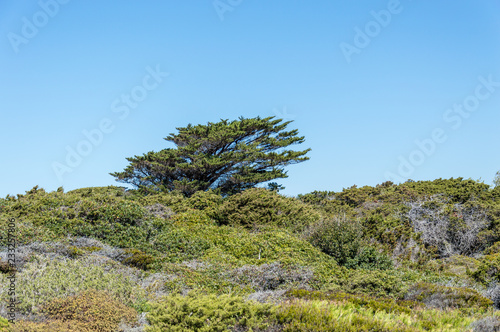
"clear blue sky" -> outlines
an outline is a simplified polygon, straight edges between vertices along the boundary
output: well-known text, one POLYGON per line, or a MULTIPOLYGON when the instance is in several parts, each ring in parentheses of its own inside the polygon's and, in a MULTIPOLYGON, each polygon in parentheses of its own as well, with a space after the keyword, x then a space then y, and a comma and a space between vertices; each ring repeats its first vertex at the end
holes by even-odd
POLYGON ((390 179, 428 180, 455 177, 481 179, 490 184, 500 165, 500 3, 495 1, 319 1, 180 0, 146 1, 49 0, 33 1, 4 0, 0 4, 0 147, 0 196, 22 193, 36 185, 51 191, 63 186, 67 190, 91 186, 120 185, 107 173, 122 170, 127 164, 126 157, 171 147, 163 138, 180 126, 217 121, 222 118, 279 116, 295 121, 290 125, 306 137, 306 142, 297 148, 312 148, 309 161, 288 167, 289 178, 278 181, 288 188, 282 193, 292 195, 318 190, 337 190, 354 185, 375 185, 390 179), (84 130, 95 133, 95 129, 108 131, 92 137, 94 144, 83 134, 84 130), (68 158, 68 149, 87 155, 80 159, 68 158))

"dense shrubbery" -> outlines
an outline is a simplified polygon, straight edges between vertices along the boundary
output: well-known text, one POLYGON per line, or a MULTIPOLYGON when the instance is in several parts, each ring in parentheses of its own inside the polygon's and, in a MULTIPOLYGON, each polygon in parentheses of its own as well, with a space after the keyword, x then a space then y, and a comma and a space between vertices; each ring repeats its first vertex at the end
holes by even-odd
POLYGON ((173 295, 165 298, 161 301, 153 304, 151 311, 147 317, 151 325, 144 330, 150 332, 177 331, 181 332, 198 331, 227 331, 230 329, 245 330, 250 329, 262 329, 269 326, 270 306, 253 302, 247 302, 237 296, 229 295, 206 295, 199 293, 191 293, 187 296, 173 295))
MULTIPOLYGON (((351 187, 339 192, 314 192, 293 199, 265 189, 250 189, 236 195, 223 197, 212 191, 198 192, 187 198, 179 193, 148 193, 116 187, 84 188, 65 193, 61 190, 49 193, 36 187, 22 195, 0 199, 0 227, 7 229, 8 218, 15 218, 18 244, 17 261, 17 280, 20 317, 31 320, 22 322, 33 331, 52 330, 71 331, 70 322, 51 318, 45 323, 37 323, 44 303, 68 300, 87 290, 106 291, 112 300, 146 312, 159 303, 158 297, 166 294, 207 315, 214 309, 203 302, 212 295, 231 294, 275 304, 259 316, 259 321, 269 325, 267 331, 346 330, 403 331, 444 330, 448 331, 487 328, 497 326, 492 303, 498 307, 500 302, 500 187, 488 189, 486 185, 470 180, 453 179, 410 182, 398 185, 387 183, 374 187, 351 187), (179 297, 193 290, 202 290, 207 293, 185 298, 179 297), (205 299, 196 303, 196 296, 205 299)), ((0 270, 6 261, 6 236, 0 239, 0 270)), ((169 314, 153 316, 161 320, 174 312, 183 313, 184 308, 165 308, 169 314)), ((0 314, 5 315, 6 292, 2 288, 0 314)), ((238 306, 248 305, 239 298, 238 306)))
POLYGON ((485 285, 486 285, 492 282, 500 282, 500 254, 494 254, 492 255, 487 255, 480 259, 478 266, 476 270, 470 273, 473 278, 477 281, 485 285))
POLYGON ((300 230, 304 228, 308 225, 320 219, 321 215, 311 207, 295 199, 281 196, 275 192, 259 188, 254 188, 229 197, 213 212, 212 216, 219 224, 228 225, 242 225, 246 227, 256 227, 262 225, 273 225, 288 228, 294 230, 300 230))
POLYGON ((317 223, 308 229, 305 233, 305 235, 309 242, 325 253, 331 256, 336 260, 338 264, 348 268, 377 269, 388 269, 392 267, 392 262, 388 256, 365 244, 362 238, 363 231, 360 222, 336 218, 317 223))
POLYGON ((356 256, 362 244, 362 232, 360 223, 358 221, 342 220, 337 218, 319 222, 311 227, 306 233, 306 237, 310 243, 322 250, 325 253, 331 256, 341 265, 345 265, 348 261, 356 256))

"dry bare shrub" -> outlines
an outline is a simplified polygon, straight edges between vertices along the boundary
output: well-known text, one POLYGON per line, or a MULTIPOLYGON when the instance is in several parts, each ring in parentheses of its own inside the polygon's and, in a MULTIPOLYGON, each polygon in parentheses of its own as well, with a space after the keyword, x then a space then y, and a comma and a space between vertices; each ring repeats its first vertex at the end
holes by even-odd
POLYGON ((289 292, 286 290, 272 290, 268 291, 259 291, 249 294, 246 299, 251 301, 255 301, 261 303, 279 303, 283 301, 287 292, 289 292))
POLYGON ((492 300, 494 304, 494 306, 498 309, 500 309, 500 285, 495 282, 492 282, 488 287, 487 289, 482 292, 482 295, 492 300))
POLYGON ((471 323, 469 327, 472 328, 473 332, 496 332, 500 331, 500 318, 496 316, 491 316, 484 318, 471 323))
POLYGON ((435 196, 427 200, 421 200, 407 203, 409 210, 406 215, 413 227, 415 233, 420 233, 422 242, 429 246, 433 246, 437 248, 441 257, 447 257, 455 254, 466 255, 472 255, 482 251, 485 245, 484 238, 479 238, 479 234, 489 227, 490 222, 483 208, 470 204, 466 204, 468 205, 457 203, 450 206, 445 199, 435 196))
POLYGON ((157 218, 168 219, 169 219, 175 214, 170 207, 167 207, 159 203, 158 203, 151 205, 143 207, 151 214, 151 215, 157 218))
POLYGON ((226 276, 232 281, 243 286, 248 285, 256 291, 273 291, 288 286, 293 286, 301 288, 308 288, 309 283, 313 277, 313 273, 308 269, 300 267, 288 268, 283 267, 280 262, 276 262, 269 264, 264 264, 259 266, 251 265, 246 265, 228 272, 226 276))
POLYGON ((405 243, 401 237, 395 247, 392 254, 392 259, 395 267, 400 267, 403 259, 409 259, 412 263, 416 263, 419 259, 421 257, 422 251, 420 247, 417 242, 412 237, 405 243))

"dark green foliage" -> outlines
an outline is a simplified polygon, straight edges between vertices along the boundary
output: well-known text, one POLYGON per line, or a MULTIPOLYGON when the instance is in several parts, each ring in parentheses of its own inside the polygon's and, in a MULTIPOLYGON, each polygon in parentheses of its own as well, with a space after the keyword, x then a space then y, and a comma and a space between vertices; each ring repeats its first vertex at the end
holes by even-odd
POLYGON ((221 120, 220 122, 194 126, 190 124, 186 127, 177 128, 178 134, 170 134, 165 140, 176 144, 176 149, 165 149, 158 152, 149 152, 141 156, 135 156, 127 159, 131 164, 122 172, 110 173, 119 181, 133 184, 144 192, 171 191, 177 190, 188 196, 200 190, 216 189, 223 194, 233 194, 254 186, 260 183, 287 176, 283 168, 288 165, 299 163, 309 159, 305 155, 310 149, 302 151, 284 150, 290 145, 303 143, 304 137, 297 136, 298 130, 284 131, 291 121, 285 122, 274 117, 246 119, 242 117, 235 121, 221 120))
POLYGON ((362 244, 362 232, 360 223, 358 221, 344 220, 337 218, 322 221, 312 226, 306 233, 306 237, 311 244, 317 247, 322 251, 335 259, 339 265, 345 265, 353 259, 355 258, 362 244))
POLYGON ((3 261, 0 257, 0 273, 3 273, 8 274, 14 271, 15 271, 15 267, 8 263, 10 262, 6 261, 3 261))
POLYGON ((76 258, 85 254, 91 252, 97 251, 102 249, 103 248, 93 246, 89 247, 82 247, 70 246, 68 249, 68 255, 72 258, 76 258))
POLYGON ((486 255, 489 255, 496 254, 500 253, 500 241, 497 241, 491 246, 486 249, 485 249, 483 253, 486 255))
POLYGON ((491 254, 493 255, 488 255, 481 258, 478 265, 476 270, 469 274, 477 281, 485 285, 487 285, 492 282, 500 283, 500 254, 491 254))
POLYGON ((385 254, 380 252, 374 248, 366 246, 362 246, 358 251, 355 257, 348 259, 345 265, 345 267, 353 269, 362 268, 360 269, 372 270, 377 269, 384 270, 392 268, 393 266, 392 260, 385 254))
POLYGON ((122 263, 126 265, 133 266, 140 269, 145 270, 151 269, 150 268, 154 261, 154 257, 139 250, 135 249, 126 249, 125 252, 126 257, 122 260, 122 263))

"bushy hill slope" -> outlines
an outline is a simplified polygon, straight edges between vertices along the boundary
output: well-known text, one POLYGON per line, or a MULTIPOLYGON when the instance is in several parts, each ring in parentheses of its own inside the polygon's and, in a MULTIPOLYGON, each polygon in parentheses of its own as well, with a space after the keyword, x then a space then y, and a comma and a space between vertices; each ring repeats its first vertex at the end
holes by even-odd
POLYGON ((292 199, 264 189, 250 189, 230 197, 222 197, 212 192, 198 192, 189 198, 173 192, 145 196, 119 187, 84 188, 68 192, 48 192, 36 187, 22 195, 0 199, 0 225, 2 229, 0 315, 8 319, 9 277, 15 275, 16 325, 0 321, 0 328, 21 331, 315 331, 491 331, 500 328, 500 321, 496 309, 500 302, 500 186, 493 189, 483 183, 459 178, 455 179, 404 183, 397 186, 389 182, 373 187, 352 187, 339 192, 313 192, 292 199), (10 222, 14 222, 17 245, 15 271, 8 263, 8 231, 10 222))

